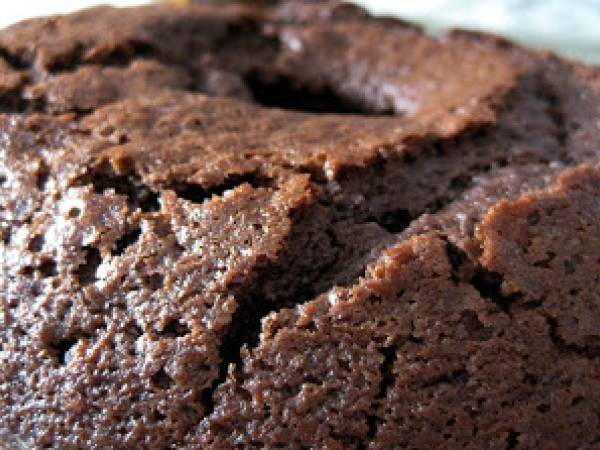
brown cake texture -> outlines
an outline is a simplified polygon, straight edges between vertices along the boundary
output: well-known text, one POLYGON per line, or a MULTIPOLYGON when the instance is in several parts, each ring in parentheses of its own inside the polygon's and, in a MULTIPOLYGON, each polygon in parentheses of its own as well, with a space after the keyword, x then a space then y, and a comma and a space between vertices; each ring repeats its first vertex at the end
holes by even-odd
POLYGON ((454 30, 436 38, 400 20, 371 17, 359 7, 333 1, 290 0, 277 2, 197 2, 188 6, 156 5, 127 9, 99 7, 64 16, 29 20, 0 31, 0 435, 4 448, 102 449, 307 448, 348 449, 600 449, 600 71, 482 34, 454 30))

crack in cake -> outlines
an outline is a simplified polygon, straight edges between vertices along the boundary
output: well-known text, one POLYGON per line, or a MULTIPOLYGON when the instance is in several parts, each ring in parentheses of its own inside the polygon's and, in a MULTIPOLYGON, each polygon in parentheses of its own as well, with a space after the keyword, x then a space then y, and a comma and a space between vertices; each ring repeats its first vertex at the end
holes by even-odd
POLYGON ((6 448, 226 448, 595 449, 600 441, 600 71, 544 53, 525 50, 494 36, 457 30, 437 39, 402 21, 372 17, 357 7, 333 1, 288 1, 247 4, 201 2, 185 7, 158 5, 126 9, 99 7, 66 16, 28 20, 0 32, 0 434, 6 448))

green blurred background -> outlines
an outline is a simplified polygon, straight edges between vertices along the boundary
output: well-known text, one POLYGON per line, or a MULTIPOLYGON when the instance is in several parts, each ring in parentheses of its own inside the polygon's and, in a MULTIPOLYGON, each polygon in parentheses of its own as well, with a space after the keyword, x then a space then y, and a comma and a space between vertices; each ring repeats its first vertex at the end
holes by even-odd
POLYGON ((354 2, 366 6, 374 13, 399 16, 421 24, 434 31, 438 31, 451 27, 459 27, 478 30, 490 31, 531 47, 552 49, 556 52, 566 57, 600 65, 600 0, 357 0, 354 2))

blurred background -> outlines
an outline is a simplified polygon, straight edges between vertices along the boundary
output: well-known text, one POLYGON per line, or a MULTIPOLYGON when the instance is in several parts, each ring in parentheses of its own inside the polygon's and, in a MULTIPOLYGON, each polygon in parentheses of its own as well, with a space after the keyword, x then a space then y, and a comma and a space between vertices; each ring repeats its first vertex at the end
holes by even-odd
MULTIPOLYGON (((531 47, 552 49, 558 53, 569 58, 600 65, 600 0, 354 0, 354 3, 361 4, 375 14, 397 16, 420 24, 435 33, 451 27, 459 27, 494 32, 531 47)), ((0 16, 0 28, 27 17, 63 13, 100 3, 126 6, 147 3, 149 0, 19 0, 15 1, 3 0, 2 9, 0 16)))

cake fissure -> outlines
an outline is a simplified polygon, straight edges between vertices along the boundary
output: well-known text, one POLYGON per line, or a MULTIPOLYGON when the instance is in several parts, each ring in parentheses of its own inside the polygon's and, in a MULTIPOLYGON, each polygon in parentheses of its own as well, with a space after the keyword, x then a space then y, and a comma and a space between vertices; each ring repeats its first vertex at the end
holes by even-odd
POLYGON ((371 17, 358 7, 333 1, 292 1, 220 4, 205 1, 185 7, 157 5, 125 9, 99 7, 65 16, 24 21, 0 32, 0 440, 9 448, 353 448, 594 449, 600 441, 600 365, 599 352, 600 202, 600 77, 598 70, 518 47, 494 36, 457 31, 435 38, 402 21, 371 17))
MULTIPOLYGON (((412 448, 457 447, 465 439, 475 448, 506 448, 518 444, 530 449, 549 444, 548 437, 564 442, 571 437, 573 425, 589 430, 592 444, 598 417, 588 415, 586 424, 573 424, 581 418, 578 413, 564 414, 563 407, 571 409, 594 398, 593 390, 597 384, 597 345, 585 339, 576 344, 564 341, 583 337, 556 334, 561 328, 557 321, 572 324, 575 316, 593 326, 589 311, 582 303, 563 305, 554 301, 581 284, 576 278, 587 269, 571 260, 584 261, 595 252, 596 242, 576 237, 587 230, 580 227, 598 208, 587 209, 597 196, 598 166, 572 170, 546 189, 529 193, 512 202, 502 201, 487 214, 478 233, 485 251, 479 261, 483 271, 501 276, 500 298, 494 299, 466 279, 455 278, 446 240, 435 233, 421 234, 390 248, 357 285, 349 289, 338 288, 309 303, 268 316, 258 347, 245 355, 244 373, 231 376, 222 388, 223 406, 196 436, 198 445, 222 444, 256 446, 256 436, 269 437, 266 447, 286 444, 332 447, 412 448), (510 252, 497 241, 547 249, 564 244, 546 233, 548 221, 559 220, 555 207, 569 215, 569 229, 560 233, 574 243, 567 255, 551 261, 524 251, 510 252), (545 293, 515 286, 511 273, 522 278, 525 270, 535 272, 544 281, 533 284, 545 293), (524 258, 529 269, 511 264, 514 253, 524 258), (522 239, 527 234, 546 243, 545 247, 522 239), (294 353, 288 361, 277 357, 283 351, 294 353), (568 273, 567 278, 548 277, 548 273, 568 273), (286 382, 270 374, 285 373, 286 382), (294 367, 282 366, 295 360, 294 367), (423 256, 420 251, 437 253, 423 256)), ((595 284, 586 283, 588 289, 595 289, 595 284)))

